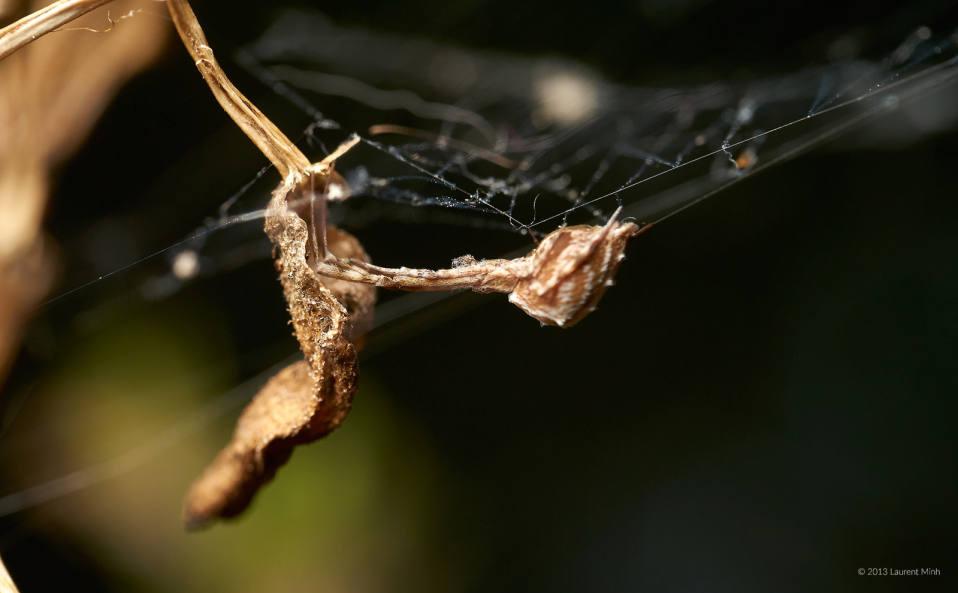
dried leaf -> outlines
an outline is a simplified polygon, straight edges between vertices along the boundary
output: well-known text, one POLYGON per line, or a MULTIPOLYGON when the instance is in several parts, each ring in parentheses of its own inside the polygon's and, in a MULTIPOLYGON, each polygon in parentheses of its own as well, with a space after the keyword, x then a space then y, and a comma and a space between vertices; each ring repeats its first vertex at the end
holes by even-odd
MULTIPOLYGON (((51 284, 53 273, 51 242, 42 236, 41 223, 46 204, 51 171, 79 146, 120 85, 158 56, 165 38, 163 23, 154 18, 131 18, 104 33, 76 30, 61 30, 0 61, 0 209, 4 214, 0 219, 0 381, 18 344, 21 327, 51 284)), ((77 22, 77 27, 103 28, 109 24, 106 9, 101 9, 88 14, 77 22)), ((128 11, 146 2, 117 2, 117 9, 128 11)), ((30 2, 35 11, 50 2, 30 2)))
MULTIPOLYGON (((297 339, 306 359, 282 370, 263 387, 241 415, 232 439, 193 485, 186 497, 184 519, 189 528, 201 527, 216 519, 236 516, 247 507, 256 493, 289 458, 295 446, 317 440, 336 429, 347 416, 357 384, 357 351, 352 341, 370 324, 375 300, 375 287, 319 277, 309 265, 307 257, 309 232, 305 220, 287 205, 287 198, 293 191, 285 184, 275 193, 266 216, 266 231, 276 249, 276 262, 297 339)), ((357 240, 346 232, 330 227, 328 231, 328 249, 338 257, 368 261, 368 257, 357 240)))
POLYGON ((629 239, 640 232, 639 227, 632 223, 618 223, 614 217, 605 227, 581 225, 561 228, 547 235, 532 253, 524 259, 529 259, 529 272, 521 276, 509 296, 510 301, 532 317, 545 324, 567 327, 573 325, 592 312, 608 287, 612 285, 614 276, 624 256, 624 250, 629 239))

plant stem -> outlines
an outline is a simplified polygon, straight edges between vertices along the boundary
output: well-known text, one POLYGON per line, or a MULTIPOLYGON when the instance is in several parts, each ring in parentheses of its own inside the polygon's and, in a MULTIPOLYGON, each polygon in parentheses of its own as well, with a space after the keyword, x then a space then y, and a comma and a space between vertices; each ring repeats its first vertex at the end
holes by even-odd
POLYGON ((480 261, 469 265, 437 270, 404 268, 388 268, 357 261, 335 258, 330 258, 316 263, 315 269, 320 275, 337 279, 368 284, 395 290, 418 291, 442 291, 464 289, 469 289, 479 292, 491 292, 508 293, 515 289, 519 279, 528 275, 531 267, 527 257, 510 260, 501 259, 480 261))
POLYGON ((59 0, 14 22, 0 30, 0 60, 11 54, 42 36, 54 31, 63 25, 95 9, 107 4, 113 0, 59 0))
POLYGON ((310 163, 303 153, 257 108, 229 80, 216 60, 188 0, 168 0, 167 5, 174 24, 187 50, 193 58, 196 66, 222 108, 275 166, 284 178, 293 173, 306 178, 310 163))

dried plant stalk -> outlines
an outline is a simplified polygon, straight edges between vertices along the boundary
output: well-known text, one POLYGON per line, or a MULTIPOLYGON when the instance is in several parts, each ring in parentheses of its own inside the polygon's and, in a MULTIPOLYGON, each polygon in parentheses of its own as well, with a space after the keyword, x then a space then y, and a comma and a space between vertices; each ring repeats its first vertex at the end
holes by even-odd
POLYGON ((232 84, 218 64, 192 9, 187 0, 169 0, 167 4, 171 17, 184 45, 195 61, 196 66, 221 106, 234 121, 276 167, 284 178, 295 172, 305 172, 311 163, 284 134, 232 84))
POLYGON ((618 210, 604 226, 581 225, 561 228, 547 235, 529 255, 513 259, 476 260, 469 256, 458 258, 453 268, 438 270, 380 267, 365 263, 332 258, 316 263, 317 272, 326 276, 393 289, 413 291, 428 291, 468 289, 478 292, 493 292, 508 293, 511 302, 543 324, 567 327, 575 324, 593 310, 607 287, 611 285, 629 239, 652 227, 618 222, 618 210))
POLYGON ((88 13, 113 1, 114 0, 59 0, 7 26, 0 30, 0 60, 15 52, 30 43, 66 24, 88 13))

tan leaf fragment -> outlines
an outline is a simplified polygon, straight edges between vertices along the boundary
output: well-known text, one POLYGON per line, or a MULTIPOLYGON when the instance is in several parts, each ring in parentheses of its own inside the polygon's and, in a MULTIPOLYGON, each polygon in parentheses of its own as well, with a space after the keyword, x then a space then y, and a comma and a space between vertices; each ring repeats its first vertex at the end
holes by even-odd
MULTIPOLYGON (((139 15, 101 33, 84 30, 61 30, 0 61, 0 209, 4 214, 0 219, 0 380, 19 343, 21 327, 53 281, 52 243, 43 236, 41 226, 53 170, 77 149, 120 86, 155 59, 164 45, 164 24, 155 18, 139 15)), ((111 24, 106 9, 99 9, 77 20, 76 27, 99 30, 111 24)), ((149 5, 146 0, 117 2, 116 9, 130 13, 149 5)), ((29 2, 30 9, 38 10, 51 4, 43 1, 29 2)))
POLYGON ((531 254, 527 256, 529 272, 521 276, 509 295, 509 301, 543 324, 567 327, 574 325, 594 310, 607 288, 612 285, 615 274, 624 256, 624 250, 629 239, 651 226, 640 227, 632 223, 620 223, 613 217, 608 224, 601 226, 580 225, 561 228, 547 235, 531 254))
MULTIPOLYGON (((267 212, 266 231, 277 251, 276 262, 295 333, 306 360, 292 364, 273 377, 257 394, 241 415, 232 439, 192 486, 186 497, 183 517, 189 528, 201 527, 216 519, 236 516, 247 507, 256 493, 288 459, 296 446, 317 440, 335 430, 347 416, 357 384, 357 350, 352 341, 370 324, 375 300, 375 287, 319 277, 307 262, 309 232, 305 221, 292 209, 287 207, 287 195, 293 190, 285 185, 276 191, 267 212)), ((357 240, 344 231, 328 226, 328 249, 336 256, 368 262, 368 257, 357 240)))

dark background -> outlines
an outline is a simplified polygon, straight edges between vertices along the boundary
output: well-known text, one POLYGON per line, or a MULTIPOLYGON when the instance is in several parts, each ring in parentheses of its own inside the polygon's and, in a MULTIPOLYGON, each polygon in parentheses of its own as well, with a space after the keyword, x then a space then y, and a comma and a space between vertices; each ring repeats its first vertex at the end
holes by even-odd
MULTIPOLYGON (((904 146, 832 145, 744 181, 633 242, 616 283, 596 313, 571 330, 543 329, 497 297, 457 296, 386 326, 371 338, 353 415, 339 433, 297 454, 240 522, 185 536, 178 526, 179 495, 228 434, 236 407, 142 462, 86 489, 3 518, 2 555, 22 591, 216 590, 605 591, 908 591, 953 583, 955 530, 958 313, 956 133, 945 129, 904 146), (858 567, 940 568, 942 577, 858 577, 858 567)), ((42 309, 5 393, 2 456, 5 494, 127 452, 296 351, 270 261, 264 257, 236 269, 226 265, 166 298, 143 299, 142 286, 165 266, 161 255, 42 309)), ((919 24, 947 32, 958 24, 943 2, 677 2, 318 2, 335 22, 419 35, 464 46, 579 60, 619 82, 640 85, 685 84, 783 74, 822 60, 822 48, 841 34, 859 35, 867 57, 883 56, 919 24)), ((120 94, 81 153, 62 170, 47 220, 62 249, 60 293, 183 238, 262 165, 261 158, 216 106, 180 48, 172 43, 165 59, 120 94)), ((206 1, 194 7, 236 82, 284 128, 295 132, 309 122, 228 60, 231 51, 253 40, 284 4, 206 1)), ((453 253, 473 231, 453 225, 379 225, 363 238, 375 261, 453 253)))

